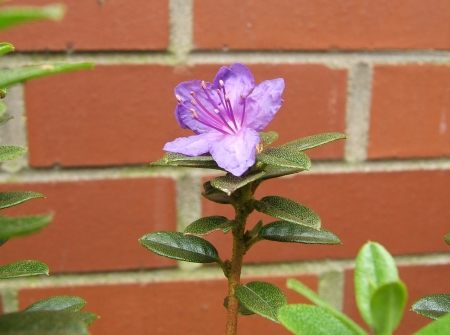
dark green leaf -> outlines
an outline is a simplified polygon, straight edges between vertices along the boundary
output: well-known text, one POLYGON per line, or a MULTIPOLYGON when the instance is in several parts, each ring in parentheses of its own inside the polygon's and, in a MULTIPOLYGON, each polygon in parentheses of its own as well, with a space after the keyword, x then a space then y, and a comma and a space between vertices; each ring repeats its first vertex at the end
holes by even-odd
POLYGON ((302 169, 284 168, 275 166, 267 165, 263 170, 267 173, 266 174, 262 179, 266 180, 267 179, 275 178, 287 175, 298 173, 306 170, 302 169))
MULTIPOLYGON (((238 303, 238 314, 241 315, 246 316, 255 314, 255 313, 248 309, 239 302, 238 303)), ((226 309, 228 309, 228 302, 229 298, 227 297, 226 297, 223 304, 226 309)))
POLYGON ((374 242, 368 242, 362 247, 357 256, 354 279, 355 287, 355 293, 357 305, 361 315, 367 324, 372 328, 374 328, 374 323, 371 312, 371 299, 373 294, 377 288, 385 284, 399 281, 398 272, 393 258, 385 248, 379 244, 374 242))
POLYGON ((232 199, 227 194, 220 190, 215 188, 211 185, 210 181, 207 182, 203 184, 204 192, 202 192, 202 195, 209 200, 220 204, 230 204, 232 203, 232 199))
POLYGON ((319 230, 321 226, 321 222, 320 218, 313 210, 294 201, 289 199, 277 196, 268 196, 254 202, 255 209, 258 211, 277 218, 283 220, 314 228, 314 229, 319 230))
POLYGON ((449 233, 445 235, 444 238, 445 242, 449 245, 450 245, 450 233, 449 233))
POLYGON ((236 287, 235 294, 240 303, 248 309, 259 315, 275 322, 278 322, 276 314, 279 308, 287 303, 285 295, 279 288, 272 284, 264 282, 254 281, 256 282, 251 282, 245 285, 240 285, 236 287))
POLYGON ((204 217, 197 220, 193 222, 185 228, 184 233, 186 235, 206 235, 216 230, 221 230, 226 233, 232 228, 234 221, 227 220, 228 218, 221 216, 212 216, 208 217, 204 217))
POLYGON ((0 333, 3 335, 85 335, 89 334, 86 324, 74 313, 69 313, 56 311, 37 311, 35 312, 20 312, 0 315, 0 333))
POLYGON ((58 311, 73 312, 77 312, 84 308, 86 302, 82 298, 75 296, 54 296, 49 298, 38 301, 28 306, 24 311, 28 312, 45 310, 48 311, 58 311))
POLYGON ((0 239, 26 235, 39 231, 51 222, 53 216, 47 215, 41 215, 21 217, 12 217, 8 216, 0 215, 0 239))
POLYGON ((0 146, 0 162, 11 160, 22 155, 27 152, 27 148, 22 147, 18 146, 0 146))
POLYGON ((12 44, 5 42, 1 43, 0 44, 0 55, 2 55, 6 53, 14 51, 14 46, 12 44))
POLYGON ((332 132, 334 133, 324 133, 310 136, 306 137, 281 145, 280 147, 294 149, 302 151, 314 148, 336 140, 346 139, 346 136, 340 133, 332 132))
POLYGON ((294 334, 299 335, 329 335, 333 334, 340 335, 352 335, 361 334, 349 328, 343 322, 327 311, 316 306, 301 304, 297 304, 293 305, 287 305, 280 308, 278 312, 278 318, 281 324, 294 334))
POLYGON ((435 320, 441 317, 441 316, 450 312, 450 294, 434 294, 432 295, 428 295, 421 298, 414 303, 411 308, 416 313, 429 318, 435 320))
POLYGON ((309 227, 286 221, 276 221, 263 226, 258 236, 266 240, 282 242, 290 242, 310 244, 339 244, 341 243, 338 237, 328 230, 322 229, 319 231, 309 227))
POLYGON ((49 270, 47 266, 43 263, 38 261, 30 260, 23 260, 17 262, 11 263, 0 267, 0 279, 6 279, 20 277, 38 275, 46 274, 47 275, 49 274, 49 270))
POLYGON ((8 28, 15 25, 21 24, 32 21, 41 20, 50 20, 57 21, 61 20, 64 15, 65 11, 65 7, 61 5, 47 5, 49 6, 37 7, 27 7, 23 6, 19 7, 10 7, 0 10, 0 30, 8 28))
POLYGON ((152 166, 170 166, 181 167, 204 168, 215 169, 222 170, 210 155, 194 156, 188 156, 180 154, 170 152, 165 154, 162 158, 150 164, 152 166))
POLYGON ((437 320, 428 324, 428 325, 424 327, 417 332, 416 332, 412 335, 446 335, 450 334, 450 313, 447 313, 447 314, 441 317, 437 320))
POLYGON ((210 263, 219 261, 218 253, 214 246, 209 242, 199 237, 190 235, 184 235, 179 232, 155 232, 143 236, 139 241, 142 246, 159 255, 174 259, 190 262, 201 263, 210 263))
POLYGON ((6 243, 9 239, 7 238, 5 239, 0 239, 0 246, 1 246, 6 243))
POLYGON ((264 150, 256 155, 257 160, 266 164, 279 167, 305 170, 309 170, 311 166, 311 162, 309 158, 306 154, 301 151, 288 147, 281 147, 269 148, 264 150))
POLYGON ((88 312, 79 312, 75 313, 75 316, 83 321, 86 325, 87 326, 89 326, 96 321, 99 317, 99 316, 94 313, 88 312))
POLYGON ((265 174, 264 170, 260 172, 253 173, 243 177, 237 177, 233 175, 228 173, 224 176, 219 177, 212 179, 210 183, 213 187, 225 192, 228 196, 236 190, 254 181, 261 179, 265 174))
POLYGON ((46 198, 43 194, 35 192, 29 191, 10 191, 6 192, 0 192, 0 209, 2 209, 14 206, 24 202, 30 200, 38 198, 46 198))
POLYGON ((93 63, 79 63, 75 64, 63 63, 57 64, 45 64, 13 69, 5 70, 1 72, 0 83, 0 87, 7 87, 24 81, 33 79, 49 75, 71 71, 85 69, 89 69, 93 68, 93 63))
POLYGON ((278 133, 277 133, 273 131, 268 131, 270 132, 261 132, 259 133, 261 141, 262 145, 263 143, 263 148, 267 147, 268 146, 277 140, 279 136, 278 133))
POLYGON ((406 287, 400 280, 395 282, 387 283, 380 286, 373 292, 370 303, 371 313, 375 331, 376 334, 392 334, 399 324, 402 317, 407 298, 407 292, 406 287))

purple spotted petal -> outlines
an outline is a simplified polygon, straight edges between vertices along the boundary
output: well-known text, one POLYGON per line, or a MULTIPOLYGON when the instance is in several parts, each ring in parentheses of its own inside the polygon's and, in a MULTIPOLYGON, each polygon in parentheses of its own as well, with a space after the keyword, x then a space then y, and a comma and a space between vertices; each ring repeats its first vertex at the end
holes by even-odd
POLYGON ((256 156, 256 147, 260 142, 259 133, 249 128, 243 128, 241 131, 234 135, 225 135, 222 140, 211 143, 211 148, 210 153, 219 166, 236 176, 240 176, 250 167, 255 164, 256 156))
POLYGON ((256 87, 246 101, 246 108, 244 122, 244 127, 248 127, 261 132, 272 120, 274 116, 281 106, 283 99, 280 97, 285 87, 283 79, 279 78, 278 79, 266 80, 256 87))
POLYGON ((166 143, 162 150, 170 152, 182 154, 190 156, 198 156, 209 152, 211 148, 211 143, 218 142, 222 139, 224 135, 213 131, 208 133, 178 138, 171 142, 166 143))

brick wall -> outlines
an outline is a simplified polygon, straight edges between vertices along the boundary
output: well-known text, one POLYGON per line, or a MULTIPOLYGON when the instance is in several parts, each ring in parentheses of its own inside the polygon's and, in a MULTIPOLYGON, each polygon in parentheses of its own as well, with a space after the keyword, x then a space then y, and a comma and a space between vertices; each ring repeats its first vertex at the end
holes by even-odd
MULTIPOLYGON (((102 316, 91 328, 93 334, 221 334, 225 326, 225 311, 221 305, 227 289, 219 268, 194 266, 155 256, 140 246, 136 239, 150 231, 180 229, 202 215, 231 214, 227 207, 204 201, 199 194, 202 182, 212 175, 207 171, 148 168, 148 163, 161 157, 163 143, 189 133, 178 128, 172 113, 176 104, 172 90, 178 82, 197 78, 211 81, 219 66, 237 61, 247 64, 258 81, 280 77, 286 81, 285 102, 269 128, 280 133, 279 143, 321 132, 337 131, 346 133, 349 140, 309 151, 314 160, 311 172, 266 182, 257 196, 272 194, 289 197, 315 209, 323 220, 323 226, 339 235, 342 246, 309 246, 261 242, 247 256, 243 282, 261 278, 285 288, 285 278, 293 277, 302 280, 334 305, 358 319, 353 297, 353 260, 359 248, 369 239, 385 245, 397 258, 402 278, 409 287, 410 303, 425 294, 449 292, 449 284, 441 279, 450 277, 450 249, 441 239, 450 229, 450 25, 450 1, 434 0, 432 7, 424 1, 294 0, 157 0, 99 0, 65 1, 69 11, 63 23, 39 23, 3 32, 0 39, 14 43, 17 53, 0 58, 0 67, 50 61, 95 61, 96 69, 50 77, 13 88, 6 101, 16 120, 2 127, 2 143, 28 145, 30 155, 2 165, 1 190, 32 190, 44 193, 48 199, 35 200, 4 212, 11 214, 54 213, 54 222, 39 234, 9 242, 0 249, 2 263, 22 259, 38 259, 50 265, 51 277, 1 281, 2 310, 13 311, 53 294, 76 294, 88 301, 87 309, 102 316)), ((240 320, 240 334, 288 334, 280 326, 254 315, 240 320)), ((409 334, 428 321, 406 310, 404 322, 397 334, 409 334)), ((222 258, 229 254, 230 237, 215 232, 208 238, 216 243, 222 258)), ((47 5, 48 0, 15 0, 13 4, 47 5)), ((290 303, 303 300, 285 289, 290 303)))

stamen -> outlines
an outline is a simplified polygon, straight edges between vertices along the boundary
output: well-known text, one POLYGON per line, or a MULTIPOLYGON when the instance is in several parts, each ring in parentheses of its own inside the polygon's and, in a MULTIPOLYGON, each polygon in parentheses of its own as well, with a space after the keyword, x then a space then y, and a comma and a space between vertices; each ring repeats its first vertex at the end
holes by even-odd
POLYGON ((177 95, 175 95, 176 98, 179 103, 183 102, 182 101, 182 100, 181 96, 177 95))
POLYGON ((189 110, 192 114, 195 119, 198 119, 198 116, 194 109, 190 108, 192 109, 189 109, 189 110))
MULTIPOLYGON (((234 115, 234 114, 229 97, 226 93, 225 95, 225 102, 226 102, 230 112, 231 118, 232 121, 236 128, 237 130, 238 128, 234 115)), ((225 88, 224 89, 225 91, 225 88)))
POLYGON ((244 95, 242 94, 241 93, 241 97, 243 100, 243 109, 241 121, 241 128, 242 126, 245 118, 246 104, 246 100, 244 95))

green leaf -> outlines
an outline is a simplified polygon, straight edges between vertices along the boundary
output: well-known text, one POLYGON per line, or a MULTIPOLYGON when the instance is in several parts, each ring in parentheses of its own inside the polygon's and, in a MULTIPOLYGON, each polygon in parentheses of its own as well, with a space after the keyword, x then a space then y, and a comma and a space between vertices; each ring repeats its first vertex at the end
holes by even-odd
POLYGON ((287 283, 287 287, 293 290, 302 295, 322 309, 327 312, 331 314, 347 327, 347 328, 352 330, 355 334, 364 335, 368 335, 365 331, 351 319, 343 313, 339 311, 333 307, 327 302, 321 298, 313 291, 305 285, 298 281, 294 279, 288 279, 287 283))
POLYGON ((5 239, 0 239, 0 246, 1 246, 6 243, 9 239, 7 238, 5 239))
MULTIPOLYGON (((243 306, 241 302, 238 302, 238 314, 241 315, 246 316, 255 314, 255 313, 248 309, 244 306, 243 306)), ((227 296, 224 300, 223 306, 227 309, 228 309, 228 302, 229 298, 227 296)))
POLYGON ((374 242, 368 242, 362 247, 357 256, 354 279, 355 287, 355 293, 357 305, 361 315, 367 324, 372 328, 375 327, 371 312, 371 299, 374 292, 381 286, 388 283, 400 281, 399 280, 397 268, 394 260, 387 250, 379 244, 374 242))
POLYGON ((0 315, 0 333, 3 335, 85 335, 89 334, 86 324, 74 313, 70 313, 55 311, 37 311, 35 312, 19 312, 0 315))
POLYGON ((79 63, 75 64, 63 63, 59 63, 57 64, 45 64, 13 69, 5 70, 1 72, 2 76, 0 78, 0 87, 7 87, 24 81, 33 79, 49 75, 71 71, 85 69, 89 69, 93 68, 93 63, 79 63))
POLYGON ((342 139, 346 139, 346 136, 343 134, 335 132, 330 133, 324 133, 310 136, 289 142, 280 146, 280 147, 294 149, 302 151, 308 150, 325 144, 333 141, 342 139))
POLYGON ((232 203, 232 199, 224 192, 216 188, 211 185, 210 181, 207 182, 203 184, 204 192, 202 192, 202 196, 203 196, 209 200, 220 204, 230 204, 232 203))
POLYGON ((94 313, 90 312, 78 312, 74 314, 76 315, 75 316, 80 319, 84 322, 86 326, 89 326, 95 322, 99 317, 99 316, 94 313))
POLYGON ((449 245, 450 245, 450 233, 449 233, 445 235, 444 238, 445 242, 449 245))
POLYGON ((0 209, 2 209, 10 207, 15 206, 26 201, 38 198, 44 198, 46 197, 42 194, 37 192, 27 191, 9 191, 5 192, 0 192, 0 209))
POLYGON ((54 296, 49 298, 38 301, 28 306, 24 311, 28 312, 37 311, 44 311, 42 310, 51 311, 58 311, 73 312, 77 312, 84 308, 86 302, 82 298, 75 296, 54 296))
POLYGON ((212 156, 208 155, 196 156, 188 156, 180 154, 170 152, 165 154, 162 158, 150 164, 150 166, 167 166, 184 167, 201 168, 205 168, 223 170, 223 169, 219 167, 212 157, 212 156))
POLYGON ((259 133, 261 141, 261 144, 262 142, 264 148, 268 146, 277 140, 279 136, 278 133, 277 133, 273 131, 268 131, 270 132, 261 132, 259 133))
POLYGON ((218 177, 211 180, 211 185, 216 188, 224 192, 229 195, 238 189, 250 183, 260 179, 265 175, 265 171, 253 173, 243 177, 237 177, 233 175, 228 173, 224 176, 218 177))
POLYGON ((11 160, 22 155, 27 152, 27 148, 22 147, 18 146, 0 146, 0 162, 11 160))
MULTIPOLYGON (((13 116, 10 115, 6 113, 2 113, 4 114, 0 116, 0 126, 6 123, 12 119, 13 119, 13 116)), ((1 106, 5 104, 0 103, 0 108, 1 110, 1 106)))
POLYGON ((261 230, 263 226, 263 221, 261 220, 259 221, 258 221, 256 225, 249 231, 248 230, 247 236, 252 237, 258 234, 261 230))
POLYGON ((421 298, 412 304, 411 310, 423 316, 436 320, 445 314, 450 313, 450 294, 434 294, 432 295, 428 295, 421 298))
POLYGON ((38 275, 46 274, 47 276, 49 273, 49 268, 43 263, 38 261, 32 260, 24 260, 12 263, 0 267, 0 279, 6 279, 20 277, 38 275))
POLYGON ((261 179, 265 180, 279 177, 287 175, 294 174, 304 171, 306 170, 302 169, 285 168, 269 165, 268 165, 263 169, 266 173, 266 175, 261 179))
POLYGON ((437 320, 429 324, 413 334, 414 335, 445 335, 450 334, 450 313, 447 313, 447 314, 441 317, 437 320))
POLYGON ((16 7, 10 7, 0 10, 0 30, 8 28, 12 26, 38 20, 49 20, 58 21, 62 19, 64 15, 65 11, 65 7, 62 5, 55 4, 57 5, 51 5, 40 7, 28 7, 24 6, 16 7))
POLYGON ((281 324, 294 334, 299 335, 329 335, 333 334, 346 335, 353 335, 360 334, 349 328, 332 314, 327 311, 316 306, 301 304, 294 304, 292 305, 287 305, 280 308, 278 312, 278 318, 281 324))
POLYGON ((0 215, 0 238, 2 239, 26 235, 39 231, 50 223, 52 219, 52 215, 37 215, 33 216, 13 217, 2 215, 0 215))
POLYGON ((289 168, 305 170, 309 170, 311 166, 311 162, 308 156, 303 152, 290 147, 286 147, 278 146, 280 147, 269 148, 264 150, 256 155, 257 160, 266 164, 285 168, 289 168))
POLYGON ((407 300, 407 289, 403 282, 399 281, 388 283, 380 286, 373 292, 370 303, 371 314, 374 325, 375 333, 378 335, 391 335, 400 323, 407 300))
POLYGON ((219 262, 218 252, 211 243, 199 237, 190 235, 184 235, 179 232, 166 232, 162 231, 148 234, 140 238, 139 243, 149 250, 159 255, 174 259, 190 262, 201 263, 206 263, 219 262))
POLYGON ((275 322, 278 322, 277 317, 277 312, 279 308, 287 303, 285 295, 279 288, 272 284, 258 281, 254 281, 247 284, 236 287, 235 294, 241 304, 249 310, 259 315, 275 322))
MULTIPOLYGON (((1 102, 0 103, 0 117, 1 117, 5 114, 6 110, 7 109, 5 104, 1 102)), ((0 90, 0 94, 1 96, 1 92, 0 90)))
POLYGON ((14 51, 14 46, 12 44, 5 42, 1 43, 0 44, 0 55, 2 55, 6 53, 14 51))
POLYGON ((258 201, 254 201, 255 210, 277 218, 283 220, 314 228, 319 231, 321 224, 320 218, 313 210, 294 201, 289 199, 277 196, 267 196, 258 201))
POLYGON ((221 230, 227 233, 233 226, 234 221, 227 220, 228 218, 221 216, 212 216, 208 217, 204 217, 197 220, 193 222, 185 228, 184 233, 186 235, 206 235, 216 230, 221 230))
POLYGON ((266 240, 282 242, 289 242, 309 244, 327 244, 331 245, 336 244, 340 244, 341 242, 338 237, 328 230, 322 229, 319 231, 309 227, 286 221, 276 221, 263 226, 259 234, 260 237, 266 240))

